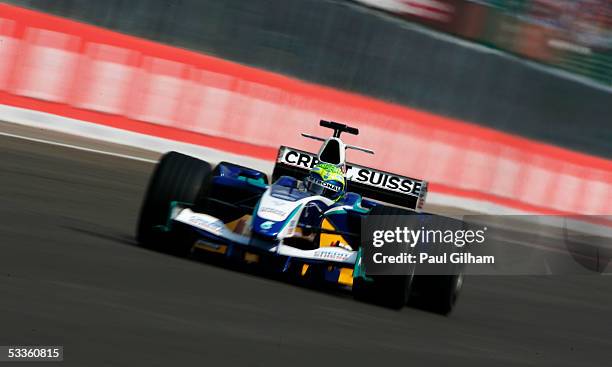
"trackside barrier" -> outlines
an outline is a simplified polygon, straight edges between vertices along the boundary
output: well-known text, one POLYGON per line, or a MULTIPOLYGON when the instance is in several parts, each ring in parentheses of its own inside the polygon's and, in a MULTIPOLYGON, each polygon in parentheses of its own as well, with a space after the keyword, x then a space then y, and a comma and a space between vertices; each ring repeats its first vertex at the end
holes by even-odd
POLYGON ((140 133, 201 145, 265 160, 275 160, 277 147, 281 144, 309 149, 317 147, 299 137, 299 132, 319 133, 317 123, 321 118, 352 123, 361 129, 361 135, 350 139, 351 143, 372 148, 378 153, 374 157, 352 153, 351 160, 361 164, 429 180, 431 192, 484 201, 511 207, 526 212, 550 214, 560 213, 612 214, 612 161, 567 150, 460 121, 309 83, 213 57, 144 40, 76 22, 0 3, 0 104, 32 109, 140 133))

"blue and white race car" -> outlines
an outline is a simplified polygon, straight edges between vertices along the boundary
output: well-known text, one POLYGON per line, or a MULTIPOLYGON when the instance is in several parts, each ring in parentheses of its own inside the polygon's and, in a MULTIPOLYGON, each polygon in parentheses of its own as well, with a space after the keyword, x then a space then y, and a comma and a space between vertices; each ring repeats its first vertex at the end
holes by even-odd
POLYGON ((426 198, 427 182, 345 162, 346 149, 352 149, 373 154, 370 150, 346 144, 339 138, 342 133, 358 135, 358 129, 337 122, 321 121, 321 126, 333 129, 333 137, 322 138, 306 134, 301 135, 323 142, 318 154, 281 146, 270 185, 266 173, 223 161, 214 168, 205 161, 176 152, 166 153, 156 167, 143 202, 137 232, 138 241, 143 246, 186 255, 199 252, 247 263, 255 263, 273 270, 314 281, 330 282, 351 290, 356 298, 398 308, 415 301, 433 311, 447 315, 453 308, 462 284, 462 275, 369 275, 362 265, 363 247, 361 236, 362 218, 372 215, 413 215, 419 212, 426 198))

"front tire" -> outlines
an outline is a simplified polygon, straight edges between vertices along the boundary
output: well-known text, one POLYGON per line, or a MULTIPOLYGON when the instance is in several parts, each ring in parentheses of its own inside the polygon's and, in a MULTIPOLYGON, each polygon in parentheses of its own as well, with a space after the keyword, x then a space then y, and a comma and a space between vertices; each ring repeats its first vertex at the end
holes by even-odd
POLYGON ((172 250, 168 236, 161 231, 155 229, 156 226, 166 226, 170 213, 170 204, 174 201, 189 203, 193 204, 197 199, 200 192, 205 184, 212 169, 210 164, 202 160, 176 152, 172 151, 163 156, 157 165, 151 178, 142 204, 137 231, 137 239, 139 244, 145 247, 167 250, 172 250))

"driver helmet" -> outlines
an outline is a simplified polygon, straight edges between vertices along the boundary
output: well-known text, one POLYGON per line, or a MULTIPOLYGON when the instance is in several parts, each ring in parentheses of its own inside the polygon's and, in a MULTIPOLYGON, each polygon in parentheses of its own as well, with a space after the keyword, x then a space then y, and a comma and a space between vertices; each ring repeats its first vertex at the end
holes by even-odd
POLYGON ((304 180, 307 190, 316 195, 320 195, 330 199, 336 201, 344 195, 345 189, 345 180, 344 175, 341 169, 333 164, 325 163, 319 163, 313 167, 309 174, 304 180))

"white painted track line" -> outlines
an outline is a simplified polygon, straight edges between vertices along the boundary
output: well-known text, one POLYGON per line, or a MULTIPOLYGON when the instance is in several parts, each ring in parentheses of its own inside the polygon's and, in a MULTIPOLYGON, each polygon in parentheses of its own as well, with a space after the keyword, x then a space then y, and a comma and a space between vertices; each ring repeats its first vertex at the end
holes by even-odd
POLYGON ((93 140, 132 147, 160 153, 164 153, 172 150, 203 159, 213 164, 223 161, 228 161, 247 166, 266 172, 271 172, 275 162, 227 152, 203 146, 181 142, 106 126, 38 111, 0 104, 0 120, 19 125, 46 130, 93 140))
POLYGON ((52 145, 61 147, 73 149, 89 152, 105 155, 123 158, 133 160, 151 163, 156 163, 158 161, 135 156, 117 153, 95 149, 69 144, 62 143, 54 141, 29 137, 24 136, 10 133, 0 132, 0 136, 10 137, 23 140, 52 145))

